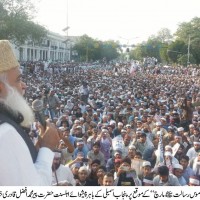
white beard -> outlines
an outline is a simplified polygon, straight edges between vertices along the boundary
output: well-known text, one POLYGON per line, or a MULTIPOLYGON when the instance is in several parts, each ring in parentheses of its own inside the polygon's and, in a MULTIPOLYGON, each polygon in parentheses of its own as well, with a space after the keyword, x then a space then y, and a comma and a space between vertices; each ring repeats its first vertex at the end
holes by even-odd
POLYGON ((7 93, 8 93, 6 97, 3 100, 1 97, 0 101, 7 107, 12 110, 12 112, 16 115, 19 113, 21 113, 24 118, 24 119, 21 123, 22 126, 25 127, 30 128, 31 124, 33 123, 35 119, 34 118, 34 114, 31 108, 26 101, 22 95, 18 92, 16 88, 14 88, 7 84, 4 85, 6 85, 7 93))

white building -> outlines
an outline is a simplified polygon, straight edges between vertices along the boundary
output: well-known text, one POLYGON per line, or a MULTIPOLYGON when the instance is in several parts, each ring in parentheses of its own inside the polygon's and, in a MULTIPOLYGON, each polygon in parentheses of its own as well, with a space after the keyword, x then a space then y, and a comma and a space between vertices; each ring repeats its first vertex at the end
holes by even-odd
POLYGON ((67 40, 66 41, 66 36, 63 36, 56 33, 50 32, 47 34, 47 38, 44 39, 41 44, 37 44, 32 42, 33 41, 28 41, 23 45, 19 47, 13 46, 15 50, 15 53, 19 61, 63 61, 70 61, 71 59, 71 48, 72 44, 69 36, 67 40))

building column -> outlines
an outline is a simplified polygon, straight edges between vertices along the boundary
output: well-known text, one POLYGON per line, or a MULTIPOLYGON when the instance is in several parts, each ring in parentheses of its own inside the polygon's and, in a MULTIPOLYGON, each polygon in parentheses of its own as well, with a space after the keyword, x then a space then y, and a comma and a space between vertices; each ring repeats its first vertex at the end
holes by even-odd
POLYGON ((24 56, 23 54, 24 61, 27 61, 27 47, 25 47, 23 52, 24 56))

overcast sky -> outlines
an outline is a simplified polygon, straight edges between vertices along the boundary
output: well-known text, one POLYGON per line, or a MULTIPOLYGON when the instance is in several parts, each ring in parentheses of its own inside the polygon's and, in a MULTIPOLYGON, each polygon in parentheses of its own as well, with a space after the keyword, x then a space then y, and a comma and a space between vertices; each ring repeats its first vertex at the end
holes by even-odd
POLYGON ((200 18, 200 0, 40 0, 40 3, 36 5, 38 11, 36 19, 39 23, 46 26, 49 30, 63 34, 65 33, 61 30, 67 26, 67 15, 68 17, 68 25, 70 28, 68 34, 72 36, 78 36, 86 34, 93 38, 103 40, 113 39, 114 40, 120 40, 120 42, 126 44, 126 43, 133 44, 147 39, 150 35, 155 34, 162 28, 169 28, 173 34, 181 22, 187 22, 196 16, 200 18), (68 15, 66 14, 68 9, 68 15))

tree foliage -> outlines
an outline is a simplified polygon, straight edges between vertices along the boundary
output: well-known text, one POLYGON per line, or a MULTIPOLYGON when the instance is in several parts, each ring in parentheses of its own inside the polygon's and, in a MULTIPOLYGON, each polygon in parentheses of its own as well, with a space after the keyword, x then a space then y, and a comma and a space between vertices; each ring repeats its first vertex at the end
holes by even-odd
POLYGON ((136 46, 134 50, 132 50, 130 54, 132 59, 142 60, 143 57, 155 57, 158 61, 166 63, 170 62, 175 63, 184 64, 182 65, 187 65, 188 57, 188 46, 190 46, 189 53, 189 59, 190 63, 195 64, 200 64, 200 18, 195 17, 189 22, 184 22, 180 24, 173 38, 169 30, 170 29, 165 28, 161 29, 156 35, 151 35, 147 41, 140 44, 136 46), (189 44, 189 36, 190 38, 190 45, 189 44))
POLYGON ((183 41, 184 42, 186 46, 188 46, 189 38, 190 36, 190 48, 191 58, 193 57, 197 64, 200 64, 200 28, 200 18, 196 17, 189 22, 184 22, 180 24, 177 30, 175 35, 176 35, 178 39, 183 41))
MULTIPOLYGON (((187 64, 188 60, 188 55, 186 54, 182 55, 179 55, 177 60, 179 64, 186 66, 187 66, 188 62, 187 64)), ((191 54, 190 58, 190 62, 192 63, 196 63, 196 62, 193 56, 191 54)))
POLYGON ((185 54, 187 54, 187 47, 183 40, 180 40, 178 39, 176 40, 169 45, 168 49, 168 53, 169 61, 174 62, 172 63, 176 63, 177 62, 179 57, 185 54))
POLYGON ((170 30, 167 28, 162 28, 162 29, 158 31, 157 35, 157 39, 161 41, 163 43, 170 43, 171 39, 172 41, 173 36, 171 34, 170 30))
POLYGON ((30 0, 0 0, 0 39, 6 39, 11 40, 17 45, 21 45, 22 43, 23 45, 26 40, 30 40, 34 42, 40 42, 42 38, 46 36, 47 32, 47 30, 42 26, 32 21, 33 17, 32 13, 34 12, 34 7, 30 0))
POLYGON ((109 41, 102 41, 94 39, 86 35, 82 35, 84 36, 81 36, 78 42, 74 45, 73 50, 77 51, 78 54, 81 61, 100 60, 104 58, 106 58, 106 60, 111 60, 117 58, 119 55, 119 51, 118 53, 119 48, 119 44, 118 43, 111 40, 109 41))

